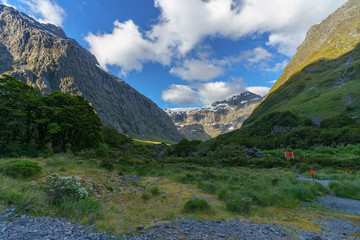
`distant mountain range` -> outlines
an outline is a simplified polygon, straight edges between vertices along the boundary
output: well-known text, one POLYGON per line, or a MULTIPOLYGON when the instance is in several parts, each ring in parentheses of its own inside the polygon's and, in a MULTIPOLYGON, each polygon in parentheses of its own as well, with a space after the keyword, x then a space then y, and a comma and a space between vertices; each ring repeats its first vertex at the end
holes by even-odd
POLYGON ((59 91, 73 95, 82 95, 91 103, 100 117, 104 125, 112 125, 120 131, 125 132, 133 136, 140 136, 159 140, 164 139, 172 141, 180 140, 180 136, 167 114, 154 103, 120 79, 101 68, 94 56, 81 46, 73 39, 68 38, 62 29, 50 24, 42 24, 30 17, 10 7, 0 5, 0 74, 8 74, 14 76, 39 90, 44 94, 48 94, 54 91, 59 91))
POLYGON ((237 129, 241 127, 243 122, 249 117, 256 105, 260 103, 263 98, 260 96, 250 92, 245 92, 222 101, 218 101, 200 108, 174 108, 164 109, 174 123, 181 135, 190 140, 206 140, 237 129))

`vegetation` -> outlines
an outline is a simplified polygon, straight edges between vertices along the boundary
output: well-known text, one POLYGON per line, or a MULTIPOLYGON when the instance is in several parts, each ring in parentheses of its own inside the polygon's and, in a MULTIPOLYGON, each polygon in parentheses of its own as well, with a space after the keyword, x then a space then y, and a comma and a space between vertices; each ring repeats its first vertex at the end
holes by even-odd
POLYGON ((47 177, 47 184, 45 188, 45 190, 49 196, 53 204, 58 204, 62 201, 73 200, 77 200, 86 198, 89 195, 85 188, 81 187, 80 185, 75 178, 76 177, 63 177, 56 173, 53 174, 47 177))
POLYGON ((38 165, 38 163, 27 160, 14 159, 9 161, 2 164, 1 163, 0 169, 0 173, 15 178, 25 178, 30 177, 41 172, 42 168, 42 167, 38 165))
POLYGON ((102 127, 99 118, 85 99, 81 97, 73 97, 57 92, 47 96, 42 96, 32 88, 6 75, 0 81, 0 156, 12 159, 0 159, 0 206, 15 206, 18 215, 25 213, 40 216, 57 216, 85 224, 90 223, 102 230, 124 233, 130 232, 140 224, 152 226, 154 218, 165 221, 174 219, 178 216, 193 217, 203 219, 232 219, 239 216, 250 218, 272 212, 276 209, 300 208, 299 201, 314 201, 316 197, 328 194, 330 190, 315 182, 300 182, 292 168, 309 177, 309 171, 314 169, 316 178, 331 180, 330 189, 338 196, 360 200, 360 157, 360 133, 359 120, 351 117, 352 105, 347 108, 348 113, 332 115, 316 125, 310 117, 285 110, 271 112, 257 120, 250 122, 241 129, 205 142, 184 140, 172 145, 135 141, 110 126, 102 127), (285 159, 284 151, 294 151, 294 159, 285 159), (249 154, 249 148, 262 154, 254 156, 249 154), (15 158, 25 155, 32 158, 15 158))
POLYGON ((41 96, 38 91, 24 83, 17 80, 13 77, 8 76, 4 76, 0 81, 0 155, 9 156, 37 156, 48 144, 56 151, 64 151, 68 149, 75 151, 88 148, 96 148, 103 140, 100 128, 101 124, 100 119, 89 104, 83 97, 77 96, 73 97, 59 92, 55 92, 47 96, 41 96))
POLYGON ((196 199, 191 199, 186 202, 184 206, 183 211, 189 213, 193 213, 197 211, 206 211, 210 209, 210 205, 206 200, 202 199, 194 198, 196 199))

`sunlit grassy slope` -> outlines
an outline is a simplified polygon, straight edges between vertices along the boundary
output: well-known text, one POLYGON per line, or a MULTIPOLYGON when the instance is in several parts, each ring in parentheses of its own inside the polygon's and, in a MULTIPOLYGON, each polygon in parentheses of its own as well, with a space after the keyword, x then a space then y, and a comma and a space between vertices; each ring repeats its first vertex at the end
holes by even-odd
POLYGON ((359 114, 360 87, 359 83, 360 73, 360 5, 358 1, 350 0, 346 4, 320 23, 313 26, 308 32, 305 40, 299 48, 296 54, 288 65, 267 96, 263 101, 255 110, 245 124, 251 123, 260 117, 275 111, 280 111, 291 110, 294 114, 320 116, 325 118, 344 113, 352 117, 359 114))

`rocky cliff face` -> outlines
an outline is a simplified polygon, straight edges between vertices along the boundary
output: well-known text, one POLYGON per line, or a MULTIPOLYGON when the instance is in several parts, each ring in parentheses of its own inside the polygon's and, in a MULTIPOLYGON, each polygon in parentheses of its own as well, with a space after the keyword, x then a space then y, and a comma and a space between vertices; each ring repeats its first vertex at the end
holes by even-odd
POLYGON ((292 110, 295 114, 311 117, 315 123, 319 120, 339 114, 344 114, 354 118, 360 117, 360 95, 359 97, 360 86, 360 0, 349 0, 326 19, 310 28, 303 43, 299 47, 295 55, 262 103, 256 108, 245 124, 252 122, 261 117, 274 111, 292 110))
POLYGON ((112 125, 122 132, 126 132, 131 135, 154 136, 169 140, 177 141, 180 137, 175 127, 168 116, 154 103, 117 77, 100 68, 95 57, 74 40, 67 37, 62 29, 50 24, 42 24, 28 16, 10 7, 0 5, 0 74, 10 74, 40 90, 44 94, 48 94, 54 91, 59 91, 74 95, 82 95, 91 103, 101 118, 104 125, 112 125))
POLYGON ((206 140, 228 132, 232 131, 241 127, 243 122, 247 119, 258 103, 262 100, 261 96, 249 92, 245 92, 222 101, 218 101, 201 108, 189 108, 165 109, 165 111, 170 117, 175 124, 179 132, 185 137, 190 140, 206 140))

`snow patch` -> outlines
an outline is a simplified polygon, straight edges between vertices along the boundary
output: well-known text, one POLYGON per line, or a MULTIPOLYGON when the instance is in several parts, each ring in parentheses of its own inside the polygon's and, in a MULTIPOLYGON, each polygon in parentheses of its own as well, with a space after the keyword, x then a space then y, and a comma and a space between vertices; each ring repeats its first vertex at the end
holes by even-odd
POLYGON ((25 15, 20 12, 19 12, 21 17, 26 20, 34 24, 35 24, 35 21, 29 17, 25 15))

